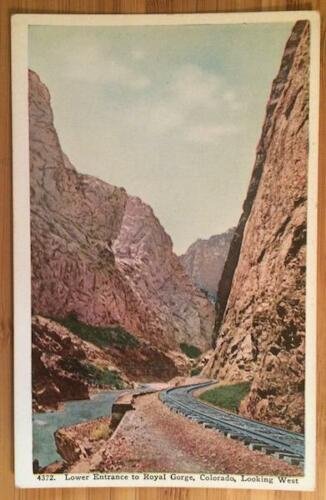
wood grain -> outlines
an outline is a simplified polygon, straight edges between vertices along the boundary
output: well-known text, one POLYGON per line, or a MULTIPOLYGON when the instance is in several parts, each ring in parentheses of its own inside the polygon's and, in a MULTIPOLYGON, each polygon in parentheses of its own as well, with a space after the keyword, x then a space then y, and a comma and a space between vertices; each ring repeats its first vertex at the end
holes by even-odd
POLYGON ((1 141, 0 160, 0 349, 1 380, 0 385, 0 499, 7 500, 156 500, 284 500, 290 499, 307 500, 326 500, 326 421, 325 417, 326 395, 326 385, 323 379, 326 375, 326 339, 324 332, 326 325, 326 268, 325 264, 326 234, 326 168, 325 164, 326 150, 325 70, 326 38, 325 32, 326 14, 326 0, 314 1, 292 0, 117 0, 0 0, 0 66, 1 70, 0 89, 0 135, 1 141), (318 432, 318 484, 315 493, 270 492, 246 490, 169 489, 165 488, 149 489, 123 489, 95 488, 87 489, 19 490, 14 487, 13 463, 12 352, 13 341, 12 328, 12 314, 13 310, 12 293, 12 205, 11 182, 11 116, 10 93, 10 42, 9 19, 11 13, 18 12, 96 13, 166 13, 189 12, 217 12, 275 10, 302 10, 319 9, 322 15, 321 62, 320 168, 319 173, 318 295, 318 432))

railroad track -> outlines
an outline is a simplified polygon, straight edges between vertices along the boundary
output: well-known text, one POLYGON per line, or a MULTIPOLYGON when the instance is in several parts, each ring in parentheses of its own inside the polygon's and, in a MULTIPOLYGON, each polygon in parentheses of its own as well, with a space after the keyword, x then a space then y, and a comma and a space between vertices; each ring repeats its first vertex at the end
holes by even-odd
POLYGON ((215 382, 204 382, 206 383, 196 384, 172 388, 161 391, 159 396, 162 402, 166 404, 170 409, 185 416, 190 419, 199 423, 208 428, 215 429, 223 434, 228 438, 239 440, 243 442, 250 450, 258 450, 274 456, 287 462, 294 465, 304 466, 304 435, 288 431, 234 414, 208 405, 201 402, 192 395, 193 391, 200 388, 214 384, 215 382))

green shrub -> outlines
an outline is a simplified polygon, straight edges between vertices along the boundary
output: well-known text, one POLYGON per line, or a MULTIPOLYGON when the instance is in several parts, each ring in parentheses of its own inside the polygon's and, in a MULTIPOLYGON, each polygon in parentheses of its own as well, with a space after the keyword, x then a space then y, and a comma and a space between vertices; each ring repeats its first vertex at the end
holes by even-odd
POLYGON ((85 362, 73 357, 66 357, 60 361, 60 366, 65 370, 69 372, 77 374, 84 379, 89 383, 97 386, 108 385, 113 387, 116 389, 124 389, 124 384, 118 372, 111 370, 100 368, 90 363, 85 362))
POLYGON ((119 373, 113 370, 101 370, 101 371, 97 369, 97 372, 96 379, 99 385, 108 385, 112 386, 117 389, 123 389, 124 387, 123 381, 121 379, 119 373))
POLYGON ((249 393, 251 384, 248 382, 242 382, 237 384, 221 386, 213 389, 208 390, 199 395, 199 399, 205 402, 208 402, 214 405, 231 411, 237 413, 241 402, 248 393, 249 393))
POLYGON ((191 369, 190 375, 193 376, 199 375, 201 371, 201 368, 199 367, 195 367, 191 369))
POLYGON ((73 333, 77 335, 84 340, 91 342, 101 348, 105 348, 109 346, 124 347, 136 347, 139 345, 139 341, 131 334, 118 325, 105 327, 94 326, 86 324, 77 319, 73 313, 63 319, 54 319, 59 323, 69 329, 73 333))
POLYGON ((185 354, 190 358, 194 359, 199 357, 201 354, 201 353, 200 349, 193 345, 192 345, 185 343, 181 343, 180 346, 180 348, 184 354, 185 354))

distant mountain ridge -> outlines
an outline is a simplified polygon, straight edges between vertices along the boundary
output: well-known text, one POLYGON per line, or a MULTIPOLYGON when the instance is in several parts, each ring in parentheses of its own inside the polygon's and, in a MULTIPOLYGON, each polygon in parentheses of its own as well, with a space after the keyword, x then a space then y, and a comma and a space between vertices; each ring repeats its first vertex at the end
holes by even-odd
POLYGON ((215 302, 217 295, 217 290, 219 282, 229 250, 230 245, 234 232, 235 228, 232 228, 220 234, 214 235, 207 239, 199 239, 195 241, 179 259, 190 278, 197 288, 205 293, 211 301, 215 302))

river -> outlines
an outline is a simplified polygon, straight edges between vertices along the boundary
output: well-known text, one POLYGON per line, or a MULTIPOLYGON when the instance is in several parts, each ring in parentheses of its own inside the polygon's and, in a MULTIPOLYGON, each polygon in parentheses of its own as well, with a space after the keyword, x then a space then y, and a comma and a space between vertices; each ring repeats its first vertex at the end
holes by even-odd
POLYGON ((96 394, 90 400, 71 401, 65 403, 63 408, 57 411, 33 414, 33 458, 38 460, 41 467, 63 458, 57 452, 54 437, 54 432, 60 427, 73 425, 79 423, 104 416, 110 416, 113 402, 118 396, 127 391, 110 391, 96 394))

